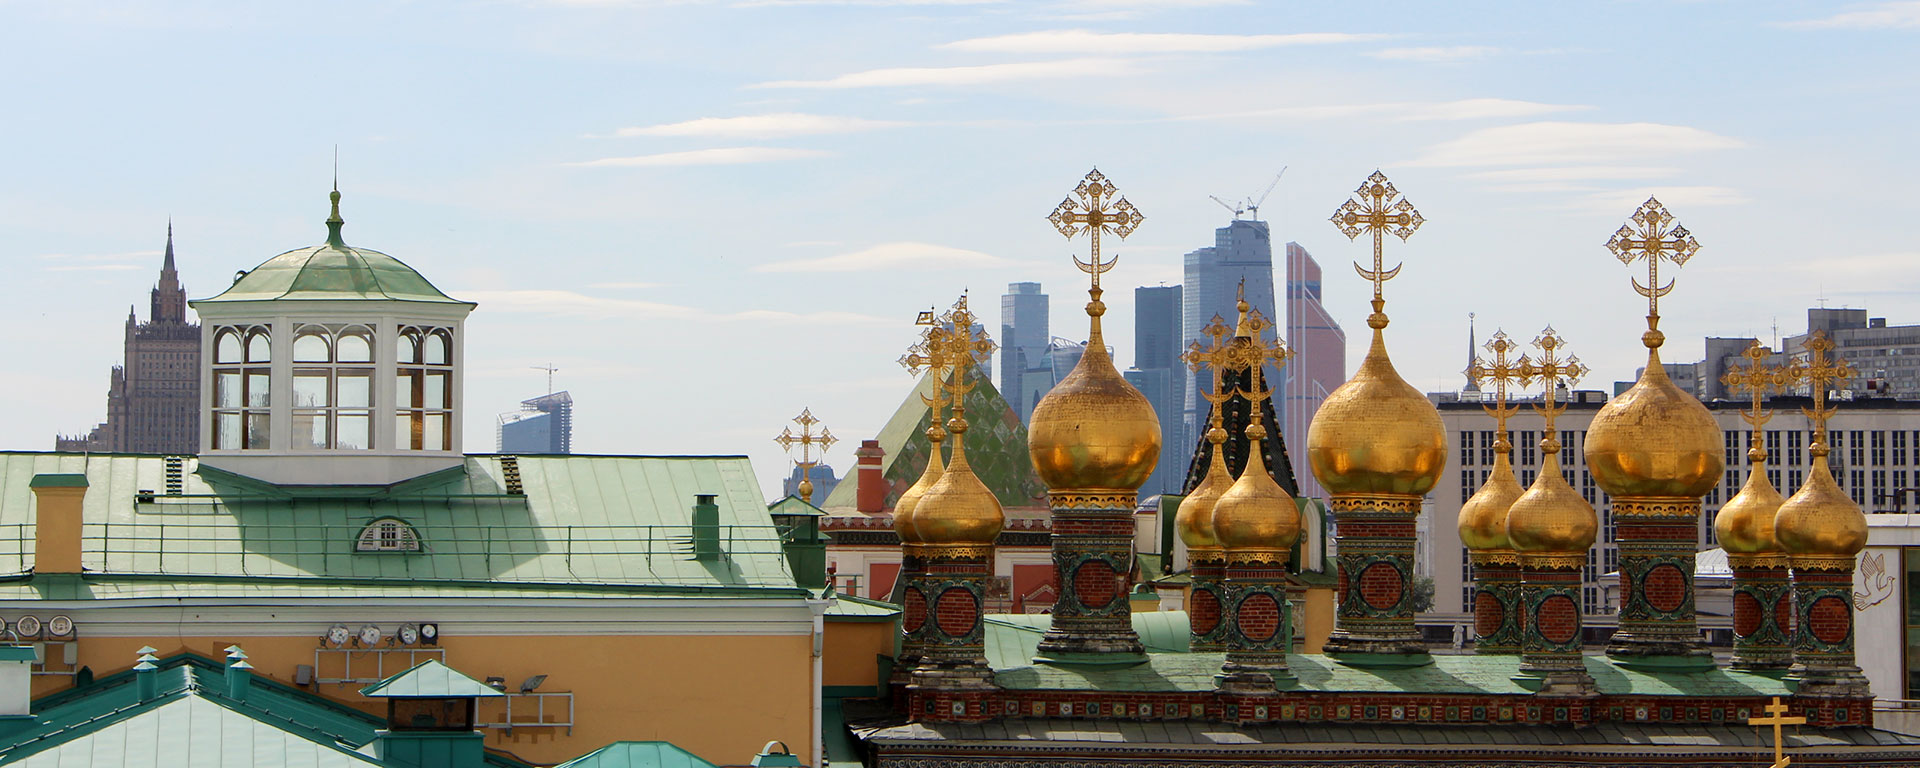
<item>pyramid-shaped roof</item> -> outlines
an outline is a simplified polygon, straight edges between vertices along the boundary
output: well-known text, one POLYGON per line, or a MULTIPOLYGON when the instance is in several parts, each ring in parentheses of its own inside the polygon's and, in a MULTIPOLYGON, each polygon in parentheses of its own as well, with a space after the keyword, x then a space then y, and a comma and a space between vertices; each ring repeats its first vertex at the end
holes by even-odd
MULTIPOLYGON (((1028 434, 1025 425, 989 380, 982 377, 963 399, 969 428, 966 434, 967 458, 974 472, 1004 506, 1041 506, 1046 490, 1032 464, 1028 449, 1028 434)), ((876 437, 885 453, 881 470, 888 486, 886 503, 888 508, 918 479, 926 467, 931 445, 925 434, 930 422, 930 411, 921 398, 934 395, 932 375, 925 373, 876 437)), ((858 482, 841 482, 822 504, 828 509, 854 507, 858 482)))
MULTIPOLYGON (((1223 405, 1222 424, 1228 436, 1223 445, 1227 467, 1233 477, 1237 477, 1247 464, 1249 439, 1244 435, 1251 418, 1251 401, 1237 393, 1238 388, 1253 389, 1248 379, 1255 374, 1252 368, 1222 370, 1222 389, 1237 392, 1223 405)), ((1267 433, 1261 442, 1263 462, 1276 483, 1290 496, 1298 496, 1298 487, 1291 459, 1284 441, 1271 397, 1261 400, 1261 419, 1267 433)), ((1205 476, 1211 461, 1213 446, 1206 438, 1204 427, 1192 452, 1182 494, 1190 494, 1205 476)), ((1212 423, 1211 405, 1199 423, 1203 425, 1212 423)), ((1267 378, 1263 369, 1258 382, 1264 388, 1267 378)))
POLYGON ((429 660, 360 690, 362 696, 386 698, 471 698, 504 696, 502 692, 453 669, 436 659, 429 660))

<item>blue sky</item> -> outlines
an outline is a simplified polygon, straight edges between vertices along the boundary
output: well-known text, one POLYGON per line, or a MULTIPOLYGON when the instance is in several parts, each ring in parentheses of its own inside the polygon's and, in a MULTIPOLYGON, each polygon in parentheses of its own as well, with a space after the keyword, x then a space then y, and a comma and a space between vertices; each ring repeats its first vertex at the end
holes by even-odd
POLYGON ((1044 216, 1094 163, 1147 215, 1109 277, 1109 338, 1131 364, 1131 286, 1178 283, 1180 258, 1230 217, 1207 196, 1246 197, 1289 168, 1263 210, 1281 240, 1299 240, 1327 267, 1327 301, 1354 338, 1364 331, 1367 288, 1343 263, 1366 255, 1324 220, 1376 166, 1391 177, 1429 220, 1410 242, 1388 248, 1407 267, 1388 287, 1389 346, 1403 375, 1422 390, 1459 386, 1468 313, 1524 339, 1551 322, 1604 383, 1632 377, 1644 304, 1602 244, 1643 198, 1656 193, 1704 245, 1663 307, 1670 360, 1697 360, 1702 336, 1799 332, 1809 305, 1862 306, 1896 324, 1919 322, 1920 252, 1912 243, 1920 3, 1815 4, 1740 2, 1266 4, 1225 0, 746 2, 246 3, 0 4, 0 77, 9 117, 0 121, 0 261, 7 269, 1 388, 20 404, 0 427, 0 448, 39 449, 100 419, 126 304, 144 305, 170 216, 185 279, 196 298, 278 252, 320 241, 334 145, 338 144, 348 242, 396 254, 455 296, 481 302, 468 327, 467 449, 491 451, 493 416, 545 387, 536 365, 554 364, 579 405, 578 449, 621 453, 748 453, 771 490, 785 463, 771 437, 804 406, 846 440, 829 458, 842 467, 906 395, 911 380, 893 361, 913 338, 912 314, 969 290, 991 329, 1006 282, 1038 279, 1053 297, 1053 333, 1084 338, 1083 278, 1044 216))

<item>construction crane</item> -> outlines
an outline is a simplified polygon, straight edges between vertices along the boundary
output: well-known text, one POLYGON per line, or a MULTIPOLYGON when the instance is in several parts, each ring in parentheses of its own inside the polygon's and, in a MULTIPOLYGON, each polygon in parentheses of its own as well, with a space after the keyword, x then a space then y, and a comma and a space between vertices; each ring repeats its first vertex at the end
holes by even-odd
POLYGON ((532 369, 545 371, 547 374, 548 395, 553 394, 553 374, 559 370, 550 363, 544 366, 528 366, 532 369))
POLYGON ((1254 220, 1258 220, 1258 212, 1260 207, 1278 184, 1288 167, 1283 166, 1282 170, 1262 193, 1257 198, 1249 197, 1236 204, 1228 202, 1217 196, 1209 195, 1211 199, 1231 212, 1235 220, 1239 220, 1242 215, 1248 215, 1254 220))

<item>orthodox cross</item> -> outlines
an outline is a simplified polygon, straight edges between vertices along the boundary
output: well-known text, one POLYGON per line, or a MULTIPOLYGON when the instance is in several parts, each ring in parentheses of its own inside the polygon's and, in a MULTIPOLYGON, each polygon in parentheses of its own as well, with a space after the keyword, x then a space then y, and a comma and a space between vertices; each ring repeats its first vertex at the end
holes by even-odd
POLYGON ((1766 458, 1761 429, 1772 417, 1772 411, 1763 408, 1763 399, 1766 392, 1780 390, 1792 380, 1791 367, 1765 365, 1764 361, 1772 352, 1756 339, 1740 354, 1750 362, 1745 368, 1733 364, 1720 379, 1735 394, 1743 390, 1751 395, 1751 408, 1741 410, 1741 417, 1753 427, 1749 456, 1753 461, 1762 461, 1766 458))
POLYGON ((929 461, 938 462, 943 461, 939 445, 946 437, 940 413, 945 401, 945 372, 947 362, 939 357, 943 353, 947 331, 939 322, 933 309, 918 312, 915 325, 922 328, 921 336, 898 361, 910 373, 917 374, 923 369, 931 369, 932 396, 917 395, 929 409, 929 425, 925 432, 929 440, 932 451, 929 461))
POLYGON ((1060 232, 1070 240, 1083 232, 1089 234, 1091 242, 1091 259, 1085 263, 1074 257, 1077 267, 1092 276, 1092 291, 1099 293, 1099 276, 1117 263, 1117 257, 1102 262, 1100 246, 1101 233, 1108 232, 1125 239, 1145 217, 1123 197, 1116 198, 1117 188, 1096 169, 1092 170, 1074 190, 1073 195, 1064 199, 1048 218, 1060 232))
POLYGON ((1522 371, 1532 363, 1524 353, 1516 360, 1509 360, 1508 353, 1519 347, 1501 330, 1497 330, 1483 347, 1492 357, 1491 361, 1476 356, 1465 373, 1475 385, 1492 384, 1495 400, 1492 406, 1483 405, 1483 409, 1496 419, 1497 427, 1495 450, 1501 452, 1511 451, 1506 424, 1508 419, 1519 411, 1519 405, 1507 406, 1509 385, 1524 386, 1522 371))
POLYGON ((1219 427, 1223 420, 1222 405, 1231 399, 1231 393, 1223 392, 1223 372, 1231 362, 1225 338, 1233 332, 1217 313, 1200 332, 1212 339, 1211 344, 1204 346, 1197 341, 1191 342, 1186 352, 1180 356, 1193 372, 1199 372, 1203 366, 1211 368, 1213 385, 1211 394, 1204 390, 1198 393, 1212 405, 1210 422, 1212 427, 1219 427))
POLYGON ((1787 369, 1792 381, 1809 383, 1814 405, 1812 409, 1801 409, 1815 423, 1814 443, 1824 456, 1828 448, 1827 419, 1838 410, 1825 404, 1828 384, 1854 378, 1858 372, 1841 359, 1828 360, 1828 355, 1837 345, 1822 331, 1816 331, 1803 345, 1808 352, 1808 362, 1787 369))
POLYGON ((803 409, 802 413, 792 421, 803 428, 797 435, 788 426, 773 440, 790 453, 796 444, 800 446, 803 456, 795 463, 802 471, 802 478, 798 489, 804 502, 811 503, 813 484, 810 479, 811 469, 821 462, 810 453, 813 447, 818 446, 822 459, 827 449, 838 440, 823 426, 817 435, 810 430, 821 422, 810 414, 810 409, 803 409))
POLYGON ((998 347, 983 330, 975 331, 977 317, 969 308, 967 295, 963 293, 950 310, 936 318, 931 311, 922 312, 916 324, 928 326, 921 341, 899 360, 912 372, 924 367, 934 369, 936 384, 935 398, 926 402, 937 409, 942 393, 951 395, 955 419, 964 419, 963 396, 978 385, 966 383, 973 368, 990 357, 998 347))
POLYGON ((1264 339, 1264 331, 1272 325, 1258 310, 1250 310, 1241 322, 1235 339, 1227 346, 1227 362, 1232 369, 1249 369, 1247 385, 1236 389, 1253 404, 1251 416, 1254 424, 1261 420, 1258 404, 1271 396, 1271 387, 1265 385, 1264 377, 1261 373, 1266 365, 1283 366, 1293 356, 1293 352, 1278 338, 1270 342, 1264 339))
POLYGON ((1700 247, 1693 235, 1672 216, 1657 199, 1650 197, 1607 243, 1607 247, 1624 264, 1631 265, 1635 260, 1646 259, 1649 277, 1648 285, 1643 286, 1634 278, 1630 278, 1637 293, 1648 298, 1650 326, 1658 319, 1658 299, 1670 293, 1674 284, 1671 277, 1663 287, 1657 278, 1661 260, 1671 261, 1676 267, 1683 266, 1700 247))
POLYGON ((1399 192, 1383 174, 1376 170, 1356 191, 1353 196, 1339 207, 1330 219, 1341 232, 1353 240, 1363 233, 1371 234, 1373 245, 1373 268, 1370 272, 1356 262, 1355 267, 1359 275, 1373 282, 1375 311, 1379 314, 1383 305, 1382 284, 1397 275, 1403 265, 1397 265, 1390 270, 1383 270, 1383 235, 1392 234, 1405 241, 1425 220, 1409 201, 1399 197, 1399 192))
POLYGON ((1748 719, 1748 724, 1758 726, 1771 725, 1773 729, 1774 761, 1769 768, 1786 768, 1790 763, 1790 758, 1784 757, 1782 739, 1782 727, 1786 725, 1799 725, 1807 722, 1805 717, 1785 717, 1790 708, 1776 696, 1764 710, 1769 713, 1769 717, 1756 717, 1748 719))
POLYGON ((1566 342, 1548 325, 1532 343, 1540 351, 1537 359, 1521 362, 1521 384, 1525 386, 1537 380, 1542 384, 1544 391, 1542 403, 1535 408, 1546 418, 1541 449, 1546 453, 1557 453, 1560 449, 1555 428, 1557 416, 1566 409, 1566 404, 1555 404, 1556 388, 1564 382, 1569 388, 1590 370, 1573 355, 1567 355, 1564 359, 1559 356, 1566 342))

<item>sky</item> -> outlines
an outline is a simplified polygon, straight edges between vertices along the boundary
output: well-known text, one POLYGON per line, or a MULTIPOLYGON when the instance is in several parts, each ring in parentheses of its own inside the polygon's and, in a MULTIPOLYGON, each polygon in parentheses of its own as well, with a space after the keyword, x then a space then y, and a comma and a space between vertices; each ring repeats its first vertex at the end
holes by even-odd
POLYGON ((969 295, 990 330, 1007 282, 1040 281, 1051 296, 1052 333, 1084 339, 1085 239, 1066 241, 1044 218, 1096 164, 1146 216, 1107 275, 1106 333, 1121 367, 1132 365, 1132 286, 1180 283, 1182 253, 1207 244, 1232 215, 1208 197, 1253 197, 1286 169, 1261 211, 1280 241, 1299 241, 1326 267, 1325 298, 1361 356, 1370 287, 1344 264, 1371 256, 1326 220, 1371 171, 1383 170, 1427 220, 1408 242, 1389 241, 1388 346, 1401 375, 1423 391, 1460 388, 1471 312, 1481 337, 1499 327, 1524 341, 1551 323, 1604 389, 1642 365, 1643 302, 1604 243, 1643 199, 1656 194, 1703 245, 1661 307, 1669 362, 1699 359, 1702 337, 1800 333, 1808 306, 1862 307, 1894 324, 1920 323, 1920 250, 1914 242, 1920 2, 1260 3, 1231 0, 734 0, 693 2, 527 1, 453 3, 1 2, 0 267, 4 267, 0 388, 16 405, 0 426, 0 448, 40 450, 101 420, 127 305, 145 308, 170 219, 189 295, 204 298, 272 255, 322 241, 336 145, 347 242, 396 255, 454 297, 480 303, 466 325, 465 449, 491 452, 496 416, 545 391, 545 365, 576 401, 576 451, 630 454, 747 454, 771 497, 789 464, 772 438, 805 407, 843 440, 827 457, 841 469, 907 396, 913 379, 894 362, 915 337, 914 313, 969 295))

